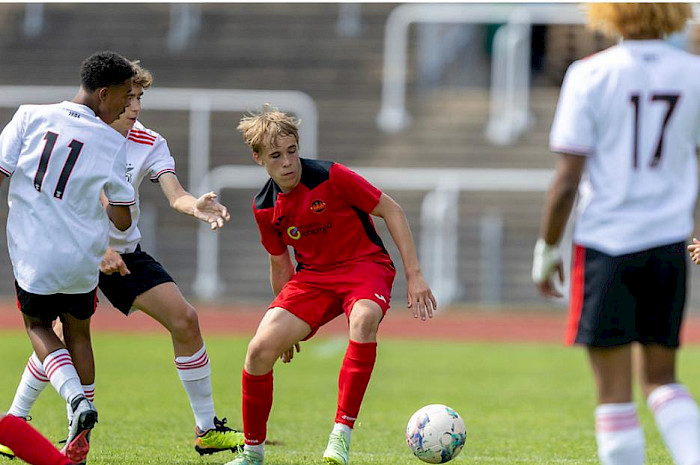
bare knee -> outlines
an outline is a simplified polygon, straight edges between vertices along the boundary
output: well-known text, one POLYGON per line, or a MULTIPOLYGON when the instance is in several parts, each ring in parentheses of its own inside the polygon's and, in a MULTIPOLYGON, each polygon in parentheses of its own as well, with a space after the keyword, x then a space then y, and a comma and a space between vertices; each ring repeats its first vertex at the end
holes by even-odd
POLYGON ((379 323, 381 321, 382 313, 380 308, 375 304, 376 308, 370 304, 359 303, 354 306, 349 318, 350 334, 350 339, 359 342, 375 342, 379 323))
POLYGON ((268 343, 264 338, 254 337, 249 343, 246 356, 245 367, 247 372, 254 375, 261 375, 269 372, 272 368, 276 360, 281 353, 273 344, 268 343))
POLYGON ((170 322, 169 327, 171 333, 176 339, 187 340, 198 337, 200 333, 198 321, 198 316, 194 308, 188 303, 184 302, 181 309, 177 312, 177 316, 170 322))

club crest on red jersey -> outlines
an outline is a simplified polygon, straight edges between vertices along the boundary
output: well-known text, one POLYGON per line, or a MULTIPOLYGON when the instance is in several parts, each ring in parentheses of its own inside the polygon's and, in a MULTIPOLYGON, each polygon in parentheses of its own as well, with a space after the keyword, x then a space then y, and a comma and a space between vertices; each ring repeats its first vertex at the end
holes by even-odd
POLYGON ((321 213, 325 210, 326 204, 321 200, 314 200, 311 204, 310 208, 313 212, 317 213, 321 213))

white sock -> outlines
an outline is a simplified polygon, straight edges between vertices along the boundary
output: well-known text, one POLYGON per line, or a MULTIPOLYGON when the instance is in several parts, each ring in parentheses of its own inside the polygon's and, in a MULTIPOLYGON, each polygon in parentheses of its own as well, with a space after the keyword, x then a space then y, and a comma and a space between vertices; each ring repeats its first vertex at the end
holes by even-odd
POLYGON ((59 349, 47 355, 43 363, 45 371, 51 383, 59 394, 69 403, 77 396, 84 395, 81 383, 72 361, 70 354, 66 349, 59 349))
POLYGON ((668 384, 657 388, 648 396, 647 403, 654 415, 657 426, 673 458, 676 465, 700 465, 700 417, 697 404, 685 387, 680 384, 668 384))
POLYGON ((602 465, 643 465, 645 458, 645 439, 637 416, 636 405, 632 403, 620 403, 618 404, 603 404, 598 406, 595 411, 596 429, 596 438, 598 446, 598 454, 602 465))
POLYGON ((42 364, 34 352, 28 360, 11 406, 7 413, 18 417, 22 417, 26 418, 41 392, 48 385, 49 381, 42 364))
POLYGON ((264 441, 263 443, 255 445, 250 445, 246 444, 244 448, 244 451, 249 451, 254 452, 258 454, 262 457, 264 457, 265 447, 264 441))
POLYGON ((352 428, 344 424, 340 423, 335 423, 332 432, 341 432, 345 434, 348 441, 349 443, 350 441, 352 432, 352 428))
POLYGON ((214 422, 215 412, 212 394, 211 379, 211 366, 207 355, 205 345, 192 356, 176 357, 175 362, 178 374, 187 393, 194 415, 196 424, 200 431, 204 432, 214 428, 214 422))
MULTIPOLYGON (((95 383, 88 385, 82 385, 83 391, 85 396, 90 402, 94 402, 95 394, 95 383)), ((73 416, 73 412, 70 403, 66 404, 67 417, 69 424, 72 420, 73 416)))
POLYGON ((94 403, 95 395, 95 384, 94 382, 91 384, 87 385, 83 384, 82 386, 85 397, 91 402, 94 403))

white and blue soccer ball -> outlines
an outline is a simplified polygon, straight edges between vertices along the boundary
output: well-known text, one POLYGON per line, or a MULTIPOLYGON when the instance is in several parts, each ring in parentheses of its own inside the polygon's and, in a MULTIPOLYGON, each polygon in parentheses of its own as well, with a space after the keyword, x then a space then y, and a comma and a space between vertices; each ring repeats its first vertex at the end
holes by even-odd
POLYGON ((432 404, 421 408, 413 414, 408 423, 406 430, 406 439, 409 447, 415 456, 427 463, 444 463, 450 461, 460 453, 466 441, 466 428, 463 420, 456 411, 444 405, 438 404, 432 404))

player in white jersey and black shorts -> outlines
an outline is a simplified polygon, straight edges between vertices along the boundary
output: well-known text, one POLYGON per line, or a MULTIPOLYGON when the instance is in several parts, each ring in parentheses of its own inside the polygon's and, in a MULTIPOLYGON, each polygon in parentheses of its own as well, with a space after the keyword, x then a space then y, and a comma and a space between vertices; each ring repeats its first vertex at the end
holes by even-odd
MULTIPOLYGON (((195 450, 202 455, 228 450, 238 452, 244 442, 243 434, 225 426, 226 418, 219 420, 215 414, 211 383, 211 367, 199 327, 196 311, 183 297, 174 281, 161 264, 140 248, 141 233, 138 228, 140 213, 138 190, 141 183, 147 177, 153 182, 160 183, 161 188, 175 210, 209 223, 214 230, 222 227, 230 218, 226 208, 216 200, 216 196, 212 191, 197 199, 182 188, 175 173, 175 163, 165 139, 156 132, 144 127, 137 119, 140 114, 143 91, 152 85, 152 74, 133 61, 134 73, 132 95, 128 109, 112 125, 126 142, 126 180, 134 187, 136 202, 130 207, 132 223, 128 229, 122 230, 112 227, 109 232, 109 247, 100 264, 99 288, 116 309, 128 316, 132 309, 139 309, 156 320, 170 331, 173 343, 178 374, 187 393, 195 417, 196 429, 195 450)), ((25 417, 46 383, 36 378, 44 378, 42 364, 35 359, 33 353, 9 411, 25 417)), ((94 385, 86 386, 86 391, 94 396, 94 385)), ((0 453, 10 454, 0 447, 0 453)))
MULTIPOLYGON (((88 57, 81 66, 81 88, 73 100, 51 105, 22 105, 0 135, 0 172, 10 178, 7 227, 8 248, 14 271, 17 299, 34 352, 34 359, 44 367, 42 378, 51 383, 66 401, 72 414, 65 450, 69 456, 80 449, 83 460, 89 447, 87 437, 97 420, 97 411, 85 394, 83 384, 94 381, 94 363, 90 339, 90 319, 95 310, 99 263, 107 248, 110 219, 122 231, 131 225, 129 208, 135 201, 133 188, 124 178, 126 171, 126 145, 123 139, 109 124, 118 118, 128 104, 134 70, 126 59, 113 52, 101 52, 88 57), (63 322, 64 342, 53 333, 52 324, 58 318, 63 322), (109 203, 103 208, 98 200, 103 191, 109 203)), ((10 415, 27 418, 11 410, 10 415)))
POLYGON ((135 72, 132 101, 125 114, 112 125, 127 138, 127 177, 136 190, 137 202, 130 208, 134 223, 127 231, 110 230, 110 247, 100 266, 100 289, 115 307, 127 316, 133 307, 140 310, 159 322, 170 331, 175 353, 175 363, 179 376, 188 395, 196 424, 195 450, 202 455, 227 450, 238 452, 244 445, 243 434, 225 426, 226 419, 219 420, 215 415, 211 383, 211 367, 199 327, 196 311, 183 297, 174 281, 160 263, 140 249, 141 234, 136 224, 139 215, 138 188, 145 177, 159 184, 173 209, 210 224, 212 231, 222 227, 230 218, 227 208, 219 203, 213 191, 196 198, 183 189, 176 175, 174 160, 163 137, 156 132, 143 126, 139 121, 143 91, 152 85, 152 74, 134 61, 135 72))
POLYGON ((570 321, 566 342, 586 345, 597 388, 598 405, 595 414, 598 455, 603 465, 643 465, 646 445, 632 396, 632 343, 639 345, 639 384, 676 465, 700 465, 700 423, 697 404, 676 377, 676 359, 686 294, 686 260, 684 243, 693 231, 693 211, 697 195, 697 149, 700 139, 700 59, 661 40, 667 34, 683 30, 692 13, 688 4, 592 4, 588 8, 590 26, 623 37, 619 44, 590 57, 574 62, 566 72, 550 136, 550 150, 560 154, 555 179, 548 193, 544 209, 540 237, 536 245, 533 264, 533 279, 544 296, 560 296, 553 284, 553 273, 563 271, 557 247, 578 190, 570 300, 570 321))

